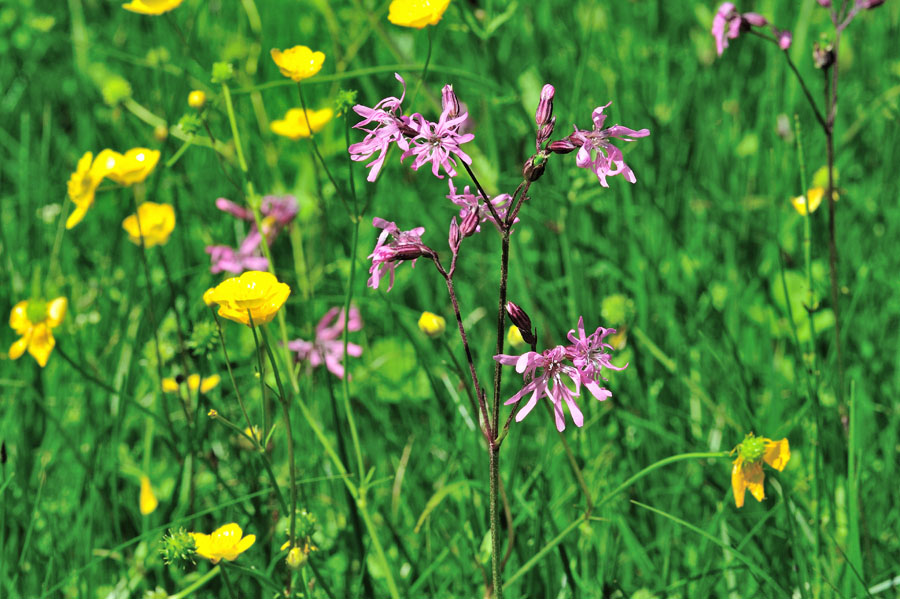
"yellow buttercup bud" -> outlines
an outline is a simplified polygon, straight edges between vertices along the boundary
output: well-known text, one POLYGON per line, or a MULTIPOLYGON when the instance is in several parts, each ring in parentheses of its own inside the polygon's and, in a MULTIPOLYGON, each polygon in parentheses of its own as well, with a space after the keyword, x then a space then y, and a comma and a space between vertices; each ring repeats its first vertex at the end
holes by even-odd
POLYGON ((200 109, 205 105, 206 101, 206 94, 201 90, 192 90, 188 96, 188 104, 191 108, 200 109))
POLYGON ((445 331, 446 323, 444 318, 431 312, 424 311, 418 321, 418 325, 421 331, 430 337, 438 337, 445 331))

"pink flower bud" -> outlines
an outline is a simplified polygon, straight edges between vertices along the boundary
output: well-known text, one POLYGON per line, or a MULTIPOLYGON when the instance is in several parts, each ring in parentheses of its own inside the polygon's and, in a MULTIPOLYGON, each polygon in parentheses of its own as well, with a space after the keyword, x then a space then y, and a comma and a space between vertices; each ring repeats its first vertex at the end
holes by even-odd
POLYGON ((539 127, 536 137, 536 149, 540 152, 541 145, 549 139, 553 132, 556 120, 555 116, 550 119, 550 120, 539 127))
POLYGON ((817 1, 820 6, 828 8, 831 7, 831 0, 817 0, 817 1))
POLYGON ((763 27, 769 23, 761 14, 749 12, 741 15, 741 18, 747 22, 751 25, 757 27, 763 27))
POLYGON ((442 105, 443 111, 448 112, 448 119, 453 119, 458 116, 460 108, 457 96, 453 91, 452 85, 448 84, 442 88, 442 105))
POLYGON ((480 208, 476 208, 476 209, 469 211, 463 219, 459 231, 462 238, 469 237, 475 233, 480 221, 480 208))
POLYGON ((564 154, 569 153, 580 147, 567 138, 566 139, 553 141, 548 144, 547 149, 553 153, 564 154))
POLYGON ((518 328, 523 339, 528 345, 532 345, 536 343, 536 337, 534 336, 532 324, 529 317, 525 311, 511 301, 508 301, 506 307, 507 312, 513 324, 518 328))
POLYGON ((792 35, 790 31, 780 31, 776 29, 775 31, 775 35, 779 46, 782 50, 786 50, 790 48, 792 41, 792 35))
POLYGON ((549 121, 552 115, 553 109, 553 102, 552 102, 555 92, 553 85, 545 84, 541 91, 539 104, 535 116, 536 124, 540 127, 549 121))
POLYGON ((448 240, 451 251, 455 253, 458 251, 459 246, 461 239, 460 230, 457 221, 456 217, 454 216, 451 221, 448 240))

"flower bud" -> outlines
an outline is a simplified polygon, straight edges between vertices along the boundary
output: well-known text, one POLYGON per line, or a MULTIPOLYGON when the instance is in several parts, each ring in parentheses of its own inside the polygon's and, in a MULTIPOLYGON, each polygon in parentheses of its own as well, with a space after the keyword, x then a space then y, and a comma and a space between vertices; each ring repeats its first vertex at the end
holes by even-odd
POLYGON ((418 325, 421 331, 430 337, 435 338, 443 334, 446 328, 446 322, 444 318, 431 312, 424 311, 418 321, 418 325))
POLYGON ((817 1, 820 6, 828 8, 831 7, 831 0, 817 0, 817 1))
POLYGON ((451 119, 456 118, 459 114, 460 108, 458 99, 456 95, 453 91, 452 85, 448 84, 443 87, 442 92, 442 106, 443 110, 448 112, 448 118, 451 119))
POLYGON ((414 126, 412 126, 413 121, 406 115, 398 117, 397 122, 398 128, 403 135, 407 137, 414 137, 419 134, 417 130, 414 126))
POLYGON ((461 239, 460 230, 457 221, 456 217, 454 216, 451 221, 448 240, 449 245, 452 250, 455 254, 458 250, 461 239))
POLYGON ((885 0, 863 0, 865 1, 859 2, 860 6, 865 9, 872 9, 877 7, 883 4, 885 0))
POLYGON ((547 150, 554 152, 552 153, 565 154, 569 153, 580 147, 567 138, 562 140, 557 140, 550 142, 547 146, 547 150))
POLYGON ((476 232, 480 219, 480 208, 476 208, 475 210, 471 210, 463 219, 459 231, 462 238, 468 237, 472 235, 476 232))
POLYGON ((535 118, 536 124, 540 127, 548 122, 552 116, 553 108, 553 99, 555 92, 553 85, 545 84, 542 89, 540 96, 540 100, 536 111, 535 118))
POLYGON ((552 134, 556 121, 556 117, 552 117, 550 120, 539 127, 536 136, 536 148, 539 152, 542 144, 549 139, 552 134))
POLYGON ((509 300, 506 305, 506 309, 511 321, 518 329, 523 339, 528 345, 532 345, 536 343, 536 339, 533 333, 532 324, 526 312, 518 306, 509 300))
POLYGON ((749 12, 741 15, 742 19, 751 25, 757 27, 763 27, 769 23, 761 14, 749 12))
POLYGON ((191 108, 200 109, 205 105, 206 101, 206 94, 201 90, 192 90, 189 94, 187 102, 191 108))
POLYGON ((418 244, 413 244, 409 245, 399 246, 395 248, 389 248, 390 253, 390 257, 384 261, 388 262, 393 261, 414 260, 422 256, 433 257, 434 253, 431 249, 426 246, 418 244))
POLYGON ((538 180, 543 174, 545 169, 546 161, 542 160, 538 162, 539 157, 532 157, 527 160, 523 168, 523 177, 528 181, 533 182, 538 180))
POLYGON ((299 547, 294 547, 290 549, 285 560, 288 567, 295 570, 301 568, 308 560, 308 555, 299 547))
POLYGON ((773 28, 773 32, 775 36, 780 49, 785 50, 789 49, 792 41, 792 35, 790 31, 783 31, 773 28))

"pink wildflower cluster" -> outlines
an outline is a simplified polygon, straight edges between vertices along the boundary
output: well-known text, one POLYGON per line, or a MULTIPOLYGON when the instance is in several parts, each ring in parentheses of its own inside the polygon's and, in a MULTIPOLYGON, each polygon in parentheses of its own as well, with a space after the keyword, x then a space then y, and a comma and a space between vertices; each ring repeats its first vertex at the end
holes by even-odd
POLYGON ((419 227, 406 231, 400 231, 395 223, 377 217, 373 218, 373 226, 382 229, 372 253, 367 258, 371 259, 369 287, 377 289, 382 278, 386 275, 390 275, 388 291, 392 288, 394 281, 394 272, 399 262, 411 260, 413 268, 416 259, 423 256, 434 257, 435 253, 422 243, 421 236, 425 231, 424 227, 419 227))
POLYGON ((377 153, 377 157, 366 165, 370 170, 367 180, 371 182, 375 180, 382 166, 391 143, 396 143, 402 151, 401 161, 408 157, 414 157, 411 167, 415 170, 430 162, 434 176, 442 179, 441 168, 451 177, 456 175, 457 158, 470 165, 472 159, 459 147, 475 138, 472 133, 460 133, 460 127, 468 117, 468 113, 460 111, 459 103, 451 85, 444 86, 442 96, 442 112, 437 122, 428 121, 419 112, 406 117, 402 113, 402 104, 406 89, 405 82, 401 76, 395 73, 395 77, 404 87, 400 98, 392 97, 385 98, 372 107, 357 105, 352 109, 364 119, 353 127, 365 131, 367 135, 361 142, 351 145, 348 149, 353 161, 366 161, 377 153))
MULTIPOLYGON (((719 8, 713 20, 711 32, 716 41, 717 54, 721 56, 728 43, 728 39, 735 39, 743 32, 750 31, 752 27, 759 28, 769 26, 768 22, 763 16, 753 12, 739 13, 732 2, 724 2, 719 8)), ((771 30, 775 41, 782 50, 786 50, 790 47, 792 40, 792 34, 788 31, 779 29, 772 25, 771 30)))
POLYGON ((583 426, 584 418, 575 401, 584 386, 598 401, 603 401, 613 394, 601 385, 600 381, 607 381, 603 369, 622 370, 628 366, 616 367, 610 362, 611 354, 606 351, 615 349, 603 339, 609 335, 615 333, 614 329, 599 327, 590 335, 585 335, 583 317, 579 317, 577 332, 571 329, 567 336, 571 344, 566 346, 559 345, 541 353, 530 351, 518 356, 502 354, 495 355, 494 359, 504 365, 514 365, 527 382, 516 394, 506 401, 505 405, 518 403, 525 395, 530 394, 528 402, 516 413, 516 422, 522 421, 542 397, 546 396, 552 403, 557 429, 562 432, 565 428, 565 420, 562 405, 565 403, 574 423, 579 427, 583 426), (569 381, 574 389, 567 384, 565 378, 569 381))
MULTIPOLYGON (((311 341, 296 339, 288 342, 288 348, 297 353, 296 358, 298 362, 307 361, 311 368, 316 368, 324 364, 331 373, 342 379, 345 371, 342 361, 344 353, 342 338, 346 313, 342 307, 332 307, 322 318, 316 326, 315 339, 311 341)), ((346 324, 349 332, 359 331, 362 327, 362 322, 359 310, 351 306, 349 320, 346 324)), ((353 343, 347 343, 347 355, 358 358, 362 353, 362 347, 353 343)))
POLYGON ((292 196, 266 196, 262 199, 260 210, 262 217, 262 233, 258 230, 251 211, 236 204, 225 198, 217 198, 216 203, 217 208, 238 218, 252 223, 249 233, 236 249, 223 245, 208 246, 204 249, 211 257, 211 272, 215 274, 220 272, 241 273, 247 270, 267 270, 269 261, 262 255, 260 247, 264 235, 267 243, 271 245, 278 233, 290 224, 298 212, 298 201, 292 196))

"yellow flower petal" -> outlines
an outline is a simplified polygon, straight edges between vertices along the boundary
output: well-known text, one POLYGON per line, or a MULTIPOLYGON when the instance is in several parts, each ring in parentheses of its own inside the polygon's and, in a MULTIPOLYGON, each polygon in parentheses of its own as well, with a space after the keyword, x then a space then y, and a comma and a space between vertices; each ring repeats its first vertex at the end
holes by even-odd
POLYGON ((30 338, 30 333, 27 335, 22 337, 13 343, 10 348, 8 353, 10 359, 15 360, 22 356, 28 347, 29 342, 30 338))
POLYGON ((220 383, 221 377, 217 374, 205 378, 201 381, 200 385, 200 389, 201 393, 206 393, 215 388, 220 383))
POLYGON ((28 347, 29 354, 35 359, 42 368, 46 366, 50 354, 55 345, 55 340, 48 326, 43 323, 38 323, 34 328, 28 347))
POLYGON ((732 484, 735 503, 737 508, 742 508, 744 501, 746 486, 746 482, 744 478, 742 464, 743 466, 743 459, 739 457, 734 462, 732 472, 732 484))
POLYGON ((199 388, 200 384, 200 378, 199 374, 192 374, 187 377, 187 384, 190 391, 195 391, 199 388))
POLYGON ((151 15, 159 15, 174 9, 181 4, 182 0, 134 0, 122 6, 123 9, 140 14, 151 15))
POLYGON ((428 25, 434 25, 439 22, 449 4, 450 0, 393 0, 389 8, 388 20, 395 25, 420 29, 428 25))
POLYGON ((325 54, 319 51, 312 51, 308 46, 298 45, 283 51, 272 48, 270 53, 273 60, 283 75, 295 81, 299 81, 313 76, 319 72, 325 60, 325 54))
POLYGON ((148 515, 154 511, 158 505, 158 501, 153 492, 149 479, 146 475, 142 475, 140 479, 139 509, 142 515, 148 515))
POLYGON ((144 202, 138 208, 137 213, 129 216, 123 220, 122 226, 128 234, 130 241, 140 247, 142 235, 145 248, 165 244, 168 240, 175 226, 175 215, 173 207, 167 204, 159 204, 152 202, 144 202))
POLYGON ((178 391, 179 385, 175 378, 164 378, 162 381, 162 388, 164 392, 173 393, 178 391))
POLYGON ((54 299, 48 304, 46 322, 49 327, 54 327, 59 326, 66 314, 67 308, 67 299, 64 297, 59 297, 54 299))
POLYGON ((23 335, 31 328, 32 324, 28 319, 27 314, 27 310, 28 300, 22 300, 15 305, 11 311, 10 316, 9 323, 18 335, 23 335))
MULTIPOLYGON (((290 293, 290 286, 280 282, 271 273, 259 271, 247 271, 240 276, 228 279, 219 284, 207 298, 219 305, 219 315, 239 323, 247 325, 253 324, 258 325, 270 322, 287 299, 290 293)), ((207 299, 206 293, 203 300, 207 299)))
POLYGON ((273 133, 295 140, 302 138, 310 137, 311 133, 319 133, 332 118, 334 112, 329 108, 318 110, 309 110, 304 113, 303 109, 295 108, 288 110, 283 120, 275 120, 270 123, 270 128, 273 133))
POLYGON ((779 471, 783 471, 791 455, 788 440, 785 438, 778 441, 766 440, 766 450, 763 457, 764 461, 772 467, 779 471))
POLYGON ((156 150, 150 150, 146 148, 133 148, 125 153, 120 159, 116 160, 114 165, 107 175, 110 179, 122 185, 129 186, 144 181, 155 168, 160 158, 160 152, 156 150))

